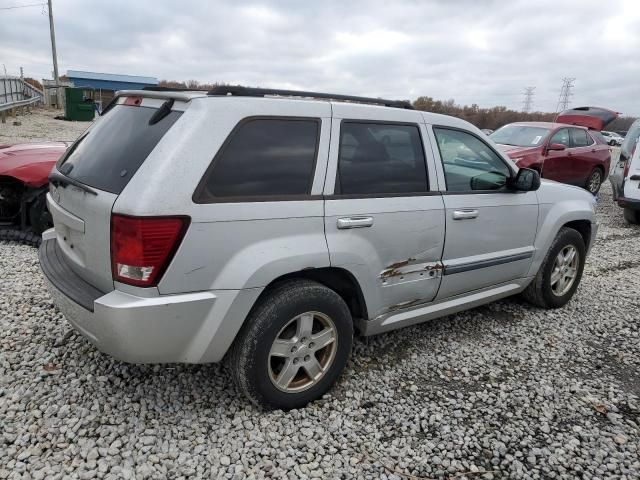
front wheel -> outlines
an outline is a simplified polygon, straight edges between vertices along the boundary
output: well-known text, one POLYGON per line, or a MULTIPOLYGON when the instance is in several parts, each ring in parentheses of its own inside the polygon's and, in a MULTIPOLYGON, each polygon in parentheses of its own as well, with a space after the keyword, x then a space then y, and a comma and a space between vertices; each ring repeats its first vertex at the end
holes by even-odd
POLYGON ((580 233, 571 228, 563 227, 554 240, 537 274, 532 282, 523 293, 524 298, 532 304, 545 308, 558 308, 564 306, 572 298, 581 280, 586 258, 586 249, 584 241, 580 233))
POLYGON ((334 291, 318 283, 306 280, 294 280, 282 284, 267 292, 249 315, 230 352, 230 365, 236 386, 255 404, 266 409, 280 408, 285 409, 299 408, 320 397, 332 387, 346 365, 352 345, 353 323, 349 309, 343 299, 334 291))
POLYGON ((594 195, 598 193, 602 184, 603 177, 603 173, 600 168, 596 167, 591 173, 588 178, 585 186, 588 191, 594 195))

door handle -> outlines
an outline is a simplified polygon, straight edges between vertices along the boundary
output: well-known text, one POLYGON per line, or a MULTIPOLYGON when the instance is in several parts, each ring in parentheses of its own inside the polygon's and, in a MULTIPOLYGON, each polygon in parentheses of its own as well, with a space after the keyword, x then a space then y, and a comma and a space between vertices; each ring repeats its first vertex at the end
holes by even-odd
POLYGON ((453 218, 454 220, 458 220, 473 219, 478 217, 478 210, 455 210, 453 213, 453 218))
POLYGON ((343 229, 362 228, 371 227, 373 224, 373 217, 369 216, 364 217, 350 217, 338 218, 337 223, 337 229, 343 229))
POLYGON ((571 152, 567 152, 567 156, 573 156, 573 153, 571 152))

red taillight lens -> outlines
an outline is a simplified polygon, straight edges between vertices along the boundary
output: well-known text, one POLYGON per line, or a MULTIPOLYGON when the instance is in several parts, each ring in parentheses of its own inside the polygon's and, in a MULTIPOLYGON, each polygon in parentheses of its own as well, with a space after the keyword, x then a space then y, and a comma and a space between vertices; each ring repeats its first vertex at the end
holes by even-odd
POLYGON ((189 223, 189 217, 135 217, 113 214, 111 222, 111 258, 113 279, 120 282, 143 287, 156 286, 174 255, 185 233, 189 223))

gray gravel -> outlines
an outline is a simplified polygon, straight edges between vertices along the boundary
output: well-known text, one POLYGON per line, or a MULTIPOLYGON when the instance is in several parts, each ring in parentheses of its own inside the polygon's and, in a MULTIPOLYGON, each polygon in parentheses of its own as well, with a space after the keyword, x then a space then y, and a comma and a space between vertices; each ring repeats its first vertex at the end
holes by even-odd
POLYGON ((609 183, 603 187, 598 214, 602 227, 576 297, 564 309, 544 312, 514 298, 378 337, 357 340, 348 370, 331 395, 299 411, 263 413, 255 408, 236 392, 223 366, 132 366, 110 359, 72 331, 53 306, 43 284, 34 248, 0 243, 0 478, 304 478, 484 478, 535 478, 636 479, 640 477, 640 297, 640 228, 625 225, 620 209, 612 205, 609 183))
POLYGON ((63 115, 64 111, 48 108, 32 108, 30 113, 19 114, 15 117, 7 117, 6 124, 0 124, 0 144, 7 143, 19 143, 43 141, 74 141, 92 122, 82 122, 58 120, 53 117, 63 115), (14 125, 15 121, 19 125, 14 125))

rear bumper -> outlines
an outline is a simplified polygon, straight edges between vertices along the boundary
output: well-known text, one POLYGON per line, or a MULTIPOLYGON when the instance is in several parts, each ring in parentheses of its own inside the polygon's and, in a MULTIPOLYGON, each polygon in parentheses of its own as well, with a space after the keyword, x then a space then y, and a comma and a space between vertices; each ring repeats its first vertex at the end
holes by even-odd
POLYGON ((618 197, 617 202, 620 207, 630 209, 636 211, 640 211, 640 199, 632 199, 625 197, 618 197))
POLYGON ((100 350, 122 361, 133 363, 205 363, 220 361, 231 344, 243 321, 261 289, 208 291, 183 294, 142 297, 116 290, 106 293, 100 292, 79 277, 69 280, 67 267, 63 255, 56 255, 56 239, 44 240, 39 253, 41 266, 54 302, 72 326, 100 350))

